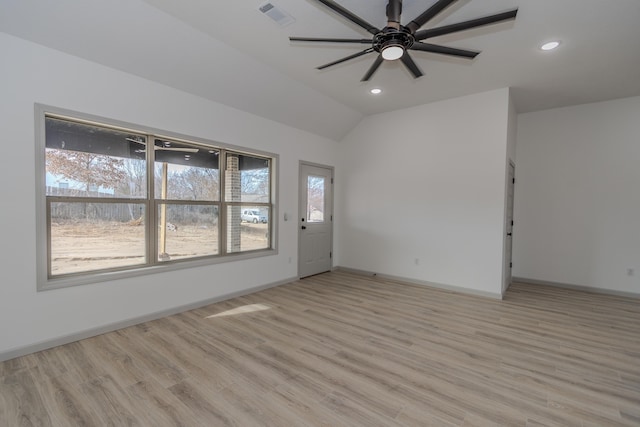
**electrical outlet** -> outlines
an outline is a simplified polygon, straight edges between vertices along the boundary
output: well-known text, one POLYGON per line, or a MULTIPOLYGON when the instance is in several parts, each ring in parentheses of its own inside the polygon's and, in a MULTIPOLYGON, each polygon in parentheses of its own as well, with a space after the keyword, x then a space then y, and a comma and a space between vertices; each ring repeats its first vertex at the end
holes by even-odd
POLYGON ((635 269, 633 268, 627 268, 627 274, 630 278, 631 277, 635 275, 635 269))

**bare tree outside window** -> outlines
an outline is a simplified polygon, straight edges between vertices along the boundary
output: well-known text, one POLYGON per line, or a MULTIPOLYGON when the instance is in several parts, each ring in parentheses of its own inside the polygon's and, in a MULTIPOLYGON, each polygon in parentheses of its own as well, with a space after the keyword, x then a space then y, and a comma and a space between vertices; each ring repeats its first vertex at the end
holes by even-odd
POLYGON ((88 194, 93 189, 97 188, 112 189, 116 188, 126 181, 127 176, 124 160, 108 156, 85 152, 69 151, 54 149, 48 149, 46 155, 46 163, 47 171, 51 173, 82 184, 84 192, 88 194))

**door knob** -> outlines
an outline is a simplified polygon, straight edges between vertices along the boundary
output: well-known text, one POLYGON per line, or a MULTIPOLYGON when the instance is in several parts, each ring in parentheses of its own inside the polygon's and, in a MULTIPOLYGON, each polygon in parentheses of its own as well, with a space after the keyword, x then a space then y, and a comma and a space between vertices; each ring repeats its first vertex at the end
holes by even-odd
POLYGON ((306 226, 302 225, 304 226, 301 226, 301 229, 304 230, 306 229, 306 226))
POLYGON ((512 236, 512 233, 507 233, 507 236, 512 236))

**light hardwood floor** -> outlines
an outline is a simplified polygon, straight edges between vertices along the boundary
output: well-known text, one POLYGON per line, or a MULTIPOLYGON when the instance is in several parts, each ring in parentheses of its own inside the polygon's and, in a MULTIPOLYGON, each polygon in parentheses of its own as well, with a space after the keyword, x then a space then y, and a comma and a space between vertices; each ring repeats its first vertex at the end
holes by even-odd
POLYGON ((513 284, 504 302, 339 272, 334 272, 11 360, 0 364, 0 426, 40 425, 241 426, 460 426, 640 426, 640 301, 535 285, 513 284))

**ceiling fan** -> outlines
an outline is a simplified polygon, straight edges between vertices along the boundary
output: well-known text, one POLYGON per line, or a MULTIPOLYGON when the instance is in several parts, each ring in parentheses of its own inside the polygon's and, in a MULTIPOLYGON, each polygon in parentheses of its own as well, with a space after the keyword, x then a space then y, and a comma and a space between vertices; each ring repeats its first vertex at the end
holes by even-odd
POLYGON ((379 29, 338 4, 332 0, 316 0, 372 34, 373 39, 321 38, 299 37, 290 37, 290 41, 368 44, 372 47, 316 68, 321 70, 364 55, 373 52, 377 52, 378 56, 361 81, 369 81, 385 59, 391 61, 400 59, 415 78, 422 76, 422 72, 409 54, 408 50, 422 51, 471 59, 475 58, 480 52, 454 48, 422 42, 427 39, 504 21, 515 19, 518 9, 444 26, 422 30, 419 29, 457 0, 439 0, 420 15, 405 25, 401 25, 402 0, 389 0, 386 10, 388 23, 383 29, 379 29))

